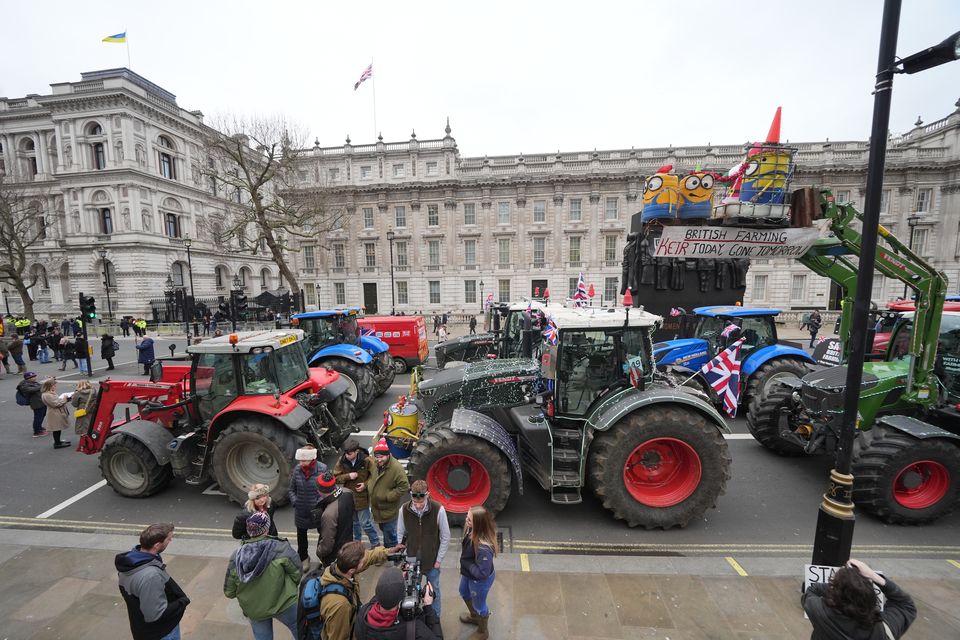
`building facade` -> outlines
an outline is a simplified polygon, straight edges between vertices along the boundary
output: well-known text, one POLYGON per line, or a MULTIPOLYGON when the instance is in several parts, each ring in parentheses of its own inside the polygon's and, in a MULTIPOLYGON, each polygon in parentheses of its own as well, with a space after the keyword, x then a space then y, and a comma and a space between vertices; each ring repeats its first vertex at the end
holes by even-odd
MULTIPOLYGON (((29 272, 38 278, 31 292, 37 316, 76 315, 79 292, 95 296, 101 317, 106 316, 108 291, 113 314, 150 317, 150 299, 162 298, 170 286, 188 293, 192 283, 197 299, 227 295, 236 275, 249 294, 278 287, 278 269, 267 257, 240 251, 239 245, 214 233, 238 196, 227 192, 202 172, 204 123, 202 113, 179 108, 174 95, 125 68, 83 73, 80 81, 52 84, 50 95, 31 95, 17 99, 0 98, 0 167, 5 183, 23 190, 41 238, 30 248, 29 272)), ((5 295, 14 314, 21 308, 19 296, 9 291, 5 295)))
MULTIPOLYGON (((490 157, 461 157, 448 121, 444 138, 387 143, 380 139, 375 144, 314 147, 301 155, 298 191, 322 190, 347 213, 343 227, 313 242, 303 242, 295 258, 308 307, 365 306, 369 312, 475 313, 488 293, 505 302, 549 288, 552 298, 571 296, 580 271, 602 301, 619 300, 622 250, 633 214, 641 209, 644 177, 671 163, 679 174, 698 167, 724 174, 744 158, 744 145, 638 149, 490 157)), ((919 121, 909 133, 889 140, 880 220, 948 274, 952 294, 960 289, 960 100, 954 113, 927 125, 919 121)), ((863 141, 796 143, 794 185, 831 187, 838 199, 863 207, 869 144, 863 141)), ((831 283, 789 260, 755 260, 750 269, 745 302, 788 309, 837 308, 831 283)), ((875 275, 874 300, 880 304, 903 293, 902 286, 875 275)))

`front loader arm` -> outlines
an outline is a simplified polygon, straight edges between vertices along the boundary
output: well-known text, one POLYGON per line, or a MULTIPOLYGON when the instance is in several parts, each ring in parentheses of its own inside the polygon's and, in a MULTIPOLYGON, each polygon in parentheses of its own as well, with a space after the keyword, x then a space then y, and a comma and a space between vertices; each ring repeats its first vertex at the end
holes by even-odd
POLYGON ((857 278, 857 266, 845 256, 846 250, 836 239, 830 238, 819 239, 804 255, 799 258, 799 262, 818 275, 825 277, 837 284, 841 291, 841 319, 839 333, 841 337, 843 362, 848 362, 850 353, 850 342, 845 337, 849 336, 852 321, 853 299, 856 290, 857 278))
MULTIPOLYGON (((878 226, 878 234, 887 246, 878 243, 874 268, 885 276, 900 281, 916 292, 916 309, 909 347, 910 367, 904 401, 925 405, 935 400, 939 390, 933 374, 943 308, 948 284, 946 276, 917 254, 882 225, 878 226)), ((861 256, 861 235, 853 226, 856 221, 862 222, 864 217, 849 204, 837 204, 829 190, 822 190, 821 195, 821 206, 824 217, 830 221, 830 228, 843 247, 856 256, 861 256)))
POLYGON ((109 380, 101 382, 94 410, 94 416, 86 433, 81 436, 78 451, 88 454, 99 453, 113 428, 126 423, 127 419, 117 421, 114 416, 118 405, 131 404, 141 404, 139 417, 156 422, 167 428, 171 428, 174 420, 183 415, 181 403, 184 399, 184 389, 181 383, 109 380), (149 401, 163 406, 154 408, 142 406, 149 401))

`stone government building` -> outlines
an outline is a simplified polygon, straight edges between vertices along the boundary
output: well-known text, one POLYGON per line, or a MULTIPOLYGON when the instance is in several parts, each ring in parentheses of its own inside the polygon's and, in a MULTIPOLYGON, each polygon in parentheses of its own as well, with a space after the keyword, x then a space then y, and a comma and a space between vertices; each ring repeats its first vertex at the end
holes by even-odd
MULTIPOLYGON (((580 270, 602 300, 619 300, 621 254, 632 215, 641 208, 643 177, 667 163, 684 172, 696 166, 724 173, 744 157, 743 144, 473 157, 461 157, 448 121, 443 138, 419 140, 414 132, 407 141, 325 147, 304 149, 292 197, 323 189, 329 202, 349 213, 341 228, 291 254, 309 308, 362 304, 370 312, 476 312, 487 293, 499 300, 515 299, 549 287, 553 298, 569 296, 580 270), (391 297, 391 247, 395 288, 391 297)), ((80 82, 52 84, 50 94, 0 100, 0 171, 26 183, 47 236, 33 250, 31 269, 40 276, 33 292, 38 316, 74 313, 79 291, 96 296, 101 315, 106 311, 105 272, 115 313, 149 316, 149 299, 163 296, 168 277, 175 288, 189 286, 185 239, 190 237, 195 291, 198 298, 226 295, 236 275, 251 294, 280 286, 278 270, 267 254, 240 253, 235 241, 215 245, 212 232, 237 197, 201 174, 203 114, 178 107, 174 95, 125 68, 83 73, 80 82)), ((956 293, 960 270, 960 100, 950 115, 889 140, 881 221, 946 272, 956 293)), ((797 143, 795 186, 830 186, 838 198, 863 206, 868 146, 865 141, 797 143)), ((831 308, 837 303, 830 283, 791 261, 754 261, 748 277, 745 302, 788 309, 831 308)), ((903 293, 903 286, 876 276, 873 300, 881 303, 903 293)), ((19 297, 9 294, 12 311, 19 309, 19 297)))

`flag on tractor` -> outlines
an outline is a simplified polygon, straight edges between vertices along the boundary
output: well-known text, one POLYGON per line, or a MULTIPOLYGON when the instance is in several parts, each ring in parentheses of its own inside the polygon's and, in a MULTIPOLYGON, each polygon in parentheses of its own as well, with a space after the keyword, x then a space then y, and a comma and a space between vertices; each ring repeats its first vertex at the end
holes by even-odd
POLYGON ((741 369, 740 352, 744 339, 740 339, 703 366, 700 371, 716 394, 722 399, 725 412, 732 418, 736 416, 740 390, 740 373, 741 369))
POLYGON ((360 327, 360 337, 376 337, 376 333, 374 329, 367 327, 360 327))
POLYGON ((543 332, 544 341, 551 345, 558 345, 558 330, 552 319, 548 319, 546 327, 543 332))
POLYGON ((363 82, 372 77, 373 72, 372 67, 372 63, 364 70, 359 79, 355 84, 355 92, 363 82))
POLYGON ((586 286, 582 271, 579 274, 576 291, 573 298, 576 302, 576 306, 583 306, 586 302, 588 298, 586 286))
POLYGON ((494 295, 491 291, 491 293, 489 293, 485 301, 485 308, 488 309, 492 308, 494 305, 494 295))

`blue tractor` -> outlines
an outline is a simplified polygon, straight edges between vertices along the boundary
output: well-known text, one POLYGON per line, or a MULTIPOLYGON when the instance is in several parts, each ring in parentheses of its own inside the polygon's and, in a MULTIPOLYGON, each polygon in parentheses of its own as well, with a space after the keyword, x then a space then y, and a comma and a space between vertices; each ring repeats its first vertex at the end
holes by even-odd
POLYGON ((310 367, 323 367, 335 370, 345 379, 348 385, 347 395, 354 401, 357 415, 362 414, 372 403, 374 399, 386 391, 392 384, 396 374, 392 357, 385 342, 371 335, 364 335, 356 322, 363 312, 355 307, 302 313, 291 316, 292 323, 304 331, 305 348, 310 367))
POLYGON ((690 382, 716 401, 715 395, 698 372, 702 366, 711 360, 735 339, 744 338, 740 353, 741 363, 741 386, 740 405, 744 406, 760 397, 773 385, 775 380, 787 376, 801 377, 810 371, 807 367, 816 363, 803 349, 778 342, 775 319, 781 310, 735 306, 709 306, 695 308, 691 319, 695 321, 693 337, 676 339, 654 344, 653 355, 658 368, 670 371, 685 379, 693 377, 690 382), (730 340, 724 336, 725 330, 732 324, 740 328, 730 340))

